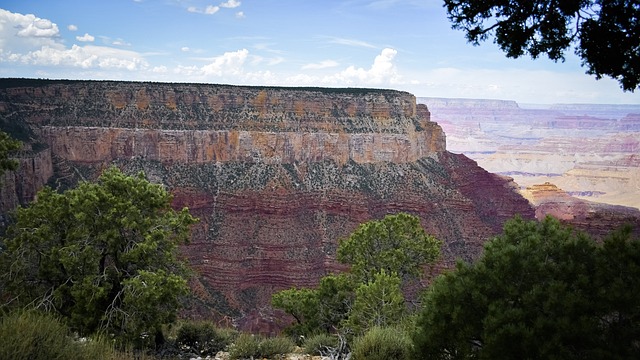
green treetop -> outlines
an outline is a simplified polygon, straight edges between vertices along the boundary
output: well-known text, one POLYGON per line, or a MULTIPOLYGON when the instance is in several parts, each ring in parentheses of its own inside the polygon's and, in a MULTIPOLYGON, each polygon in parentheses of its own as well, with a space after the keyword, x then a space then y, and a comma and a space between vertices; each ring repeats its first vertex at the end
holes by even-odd
POLYGON ((625 359, 640 358, 640 241, 632 238, 628 228, 611 235, 601 246, 582 233, 576 233, 549 217, 540 223, 517 218, 505 224, 503 234, 488 242, 482 257, 473 264, 459 263, 456 269, 439 277, 426 294, 423 310, 414 339, 418 357, 437 359, 625 359))
POLYGON ((186 208, 176 213, 170 206, 171 196, 162 186, 149 183, 143 175, 127 176, 114 167, 106 170, 96 183, 84 182, 77 187, 60 194, 46 188, 38 193, 37 200, 29 206, 17 209, 15 222, 9 229, 3 241, 6 248, 1 254, 2 280, 13 303, 32 306, 57 313, 68 319, 70 324, 81 333, 90 333, 100 330, 116 335, 135 339, 143 332, 158 330, 161 324, 172 321, 176 315, 179 297, 187 293, 186 268, 177 255, 177 246, 188 241, 190 225, 196 222, 186 208))

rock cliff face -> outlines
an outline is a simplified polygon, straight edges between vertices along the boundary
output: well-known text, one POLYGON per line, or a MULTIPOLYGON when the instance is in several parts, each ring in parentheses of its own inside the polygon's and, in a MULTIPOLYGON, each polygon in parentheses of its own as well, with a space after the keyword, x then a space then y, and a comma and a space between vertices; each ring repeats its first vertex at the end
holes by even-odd
POLYGON ((33 151, 30 144, 26 144, 24 149, 19 152, 15 157, 19 163, 19 168, 15 171, 10 171, 5 173, 0 181, 2 188, 0 192, 0 209, 10 210, 20 205, 25 205, 34 198, 36 194, 47 182, 53 175, 53 163, 50 149, 46 148, 33 151))
POLYGON ((536 208, 536 218, 542 220, 545 216, 550 215, 578 229, 589 233, 597 238, 601 238, 611 233, 612 228, 625 224, 632 225, 636 236, 640 236, 640 210, 635 208, 598 203, 575 198, 552 183, 547 183, 530 186, 523 190, 523 194, 536 208))
MULTIPOLYGON (((175 207, 187 206, 202 220, 193 230, 191 243, 182 249, 198 275, 192 285, 198 299, 187 312, 193 315, 243 317, 242 323, 267 329, 272 325, 259 310, 268 306, 271 292, 291 286, 312 286, 326 273, 343 267, 335 262, 336 245, 362 222, 402 210, 419 216, 425 229, 444 241, 442 266, 451 266, 456 258, 473 259, 478 255, 485 240, 499 232, 504 221, 516 214, 533 219, 534 211, 509 179, 486 172, 465 156, 446 152, 444 132, 430 118, 428 109, 408 93, 387 90, 243 87, 216 85, 0 80, 0 124, 25 124, 32 134, 30 142, 44 145, 51 155, 52 184, 67 184, 79 179, 94 179, 104 167, 113 164, 132 173, 143 169, 151 181, 164 184, 174 195, 175 207)), ((37 176, 48 178, 46 170, 37 176)))

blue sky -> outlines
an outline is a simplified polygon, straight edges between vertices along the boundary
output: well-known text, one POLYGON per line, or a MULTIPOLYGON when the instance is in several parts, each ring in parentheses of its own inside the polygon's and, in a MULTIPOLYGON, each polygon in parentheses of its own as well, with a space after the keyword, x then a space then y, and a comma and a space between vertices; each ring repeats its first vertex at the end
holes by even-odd
POLYGON ((260 85, 387 88, 409 91, 417 96, 504 99, 527 103, 640 103, 640 93, 624 93, 615 81, 608 79, 598 81, 585 73, 577 57, 569 52, 565 63, 555 63, 546 59, 508 59, 491 41, 475 47, 467 43, 462 32, 451 29, 440 0, 321 0, 119 0, 101 1, 79 0, 4 0, 0 6, 0 77, 20 77, 222 83, 244 85, 260 85))

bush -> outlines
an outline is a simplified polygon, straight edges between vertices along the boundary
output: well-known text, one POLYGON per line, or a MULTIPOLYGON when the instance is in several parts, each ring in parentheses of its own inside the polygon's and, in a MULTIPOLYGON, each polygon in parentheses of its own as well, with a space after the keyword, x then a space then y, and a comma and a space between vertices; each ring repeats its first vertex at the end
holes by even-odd
POLYGON ((312 355, 324 355, 331 349, 335 349, 338 345, 338 340, 336 336, 325 333, 313 335, 307 338, 304 343, 304 353, 312 355))
POLYGON ((259 352, 260 342, 260 338, 250 334, 242 333, 236 339, 234 343, 230 346, 229 353, 231 359, 244 359, 258 356, 259 352))
POLYGON ((386 328, 374 327, 362 336, 355 339, 352 347, 354 360, 382 360, 395 359, 399 360, 406 359, 410 359, 412 348, 412 342, 406 333, 396 328, 386 328))
POLYGON ((14 312, 3 317, 0 321, 0 359, 25 360, 54 360, 58 359, 97 360, 117 360, 134 359, 143 360, 150 359, 142 354, 135 354, 129 351, 117 351, 109 341, 101 338, 80 340, 74 339, 68 327, 54 316, 33 311, 26 312, 14 312))
POLYGON ((0 359, 29 359, 34 360, 65 359, 76 357, 75 348, 69 329, 59 320, 53 316, 32 312, 11 313, 3 318, 0 324, 0 359))
POLYGON ((235 336, 235 331, 228 329, 217 329, 210 323, 203 322, 201 323, 190 323, 183 324, 178 330, 176 340, 176 345, 182 350, 187 350, 203 356, 214 355, 220 351, 224 350, 233 340, 235 336))
POLYGON ((269 358, 273 357, 277 355, 281 355, 286 354, 292 352, 295 347, 293 340, 287 337, 276 337, 272 338, 268 338, 261 341, 259 347, 259 356, 269 358))
POLYGON ((295 343, 290 338, 284 337, 267 338, 265 339, 258 336, 243 333, 235 340, 234 344, 230 346, 229 353, 231 359, 271 358, 277 355, 286 354, 292 352, 295 347, 295 343))

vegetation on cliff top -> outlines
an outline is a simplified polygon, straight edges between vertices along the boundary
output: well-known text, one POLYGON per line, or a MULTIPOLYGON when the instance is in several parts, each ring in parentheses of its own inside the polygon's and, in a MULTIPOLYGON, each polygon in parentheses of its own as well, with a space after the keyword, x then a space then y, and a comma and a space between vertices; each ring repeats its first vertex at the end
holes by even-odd
POLYGON ((20 142, 10 137, 7 133, 0 131, 0 177, 7 171, 16 170, 18 166, 18 162, 14 159, 10 158, 13 153, 19 150, 21 146, 20 142))
POLYGON ((313 87, 309 86, 303 87, 268 86, 254 85, 250 86, 244 85, 217 84, 197 83, 164 82, 135 81, 94 80, 45 79, 20 78, 0 78, 0 89, 23 87, 40 87, 54 85, 97 84, 127 84, 154 85, 176 87, 184 86, 197 87, 241 88, 258 90, 291 90, 298 91, 315 92, 327 94, 349 94, 353 95, 376 94, 409 94, 408 92, 390 89, 366 88, 356 87, 350 88, 328 87, 313 87))

